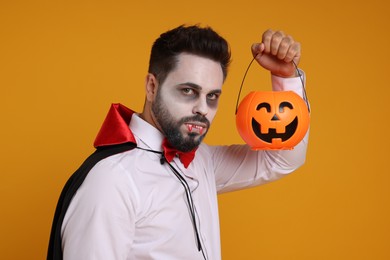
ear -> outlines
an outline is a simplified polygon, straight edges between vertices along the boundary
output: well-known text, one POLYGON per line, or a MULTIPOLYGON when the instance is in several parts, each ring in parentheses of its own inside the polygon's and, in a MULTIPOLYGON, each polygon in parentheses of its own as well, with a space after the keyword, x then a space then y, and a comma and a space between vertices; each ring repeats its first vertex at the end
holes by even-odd
POLYGON ((147 101, 152 102, 154 99, 157 93, 158 86, 158 82, 156 78, 153 74, 149 73, 148 73, 145 80, 145 85, 146 97, 147 101))

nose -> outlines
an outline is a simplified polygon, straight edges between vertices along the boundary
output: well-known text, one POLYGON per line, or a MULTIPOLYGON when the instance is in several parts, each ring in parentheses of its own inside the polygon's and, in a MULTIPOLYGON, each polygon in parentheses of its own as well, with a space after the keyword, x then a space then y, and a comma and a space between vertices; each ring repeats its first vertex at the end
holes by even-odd
POLYGON ((202 98, 198 99, 198 100, 193 108, 193 112, 194 114, 198 114, 204 116, 206 116, 208 112, 208 107, 206 99, 200 99, 202 98))
POLYGON ((271 120, 272 121, 279 121, 280 119, 275 113, 271 120))

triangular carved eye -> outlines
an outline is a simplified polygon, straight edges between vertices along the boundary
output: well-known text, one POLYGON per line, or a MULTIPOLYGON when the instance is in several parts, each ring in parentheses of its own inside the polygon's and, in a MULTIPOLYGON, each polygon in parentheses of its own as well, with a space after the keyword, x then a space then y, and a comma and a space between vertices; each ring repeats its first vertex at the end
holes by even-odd
POLYGON ((282 113, 284 112, 284 108, 287 107, 290 109, 293 109, 293 105, 289 102, 284 101, 286 102, 281 102, 279 106, 279 112, 282 113))
POLYGON ((257 111, 261 109, 262 108, 266 108, 266 109, 268 113, 271 112, 271 107, 269 103, 268 103, 262 102, 264 103, 260 103, 257 107, 256 109, 257 111))

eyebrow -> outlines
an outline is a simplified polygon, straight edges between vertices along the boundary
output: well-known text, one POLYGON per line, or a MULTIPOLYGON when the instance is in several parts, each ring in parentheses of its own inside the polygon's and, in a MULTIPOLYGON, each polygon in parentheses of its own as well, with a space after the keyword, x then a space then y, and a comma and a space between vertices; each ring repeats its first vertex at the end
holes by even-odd
MULTIPOLYGON (((202 87, 200 85, 190 82, 186 82, 184 83, 180 83, 176 85, 179 86, 188 86, 197 90, 200 91, 202 90, 202 87)), ((216 89, 211 91, 208 93, 217 94, 221 94, 222 92, 222 90, 220 89, 216 89)))

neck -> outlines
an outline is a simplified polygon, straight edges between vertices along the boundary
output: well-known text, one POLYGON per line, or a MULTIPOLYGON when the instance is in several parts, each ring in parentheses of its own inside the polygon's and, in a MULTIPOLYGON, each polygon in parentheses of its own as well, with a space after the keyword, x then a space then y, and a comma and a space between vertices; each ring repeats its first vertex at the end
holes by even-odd
POLYGON ((144 106, 143 110, 141 114, 139 114, 140 118, 141 118, 157 129, 161 132, 162 132, 161 129, 153 116, 153 114, 151 108, 151 103, 147 101, 146 101, 144 105, 144 106))

